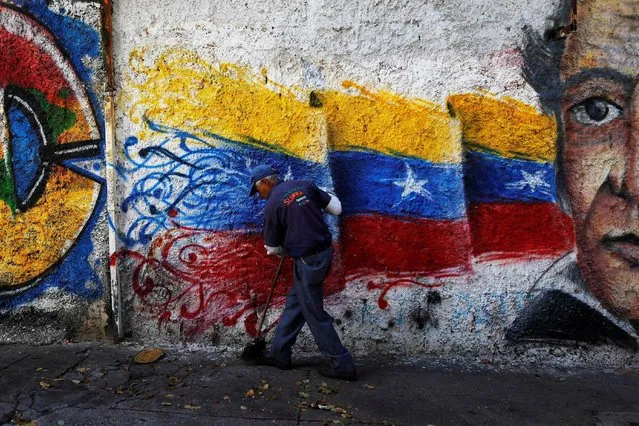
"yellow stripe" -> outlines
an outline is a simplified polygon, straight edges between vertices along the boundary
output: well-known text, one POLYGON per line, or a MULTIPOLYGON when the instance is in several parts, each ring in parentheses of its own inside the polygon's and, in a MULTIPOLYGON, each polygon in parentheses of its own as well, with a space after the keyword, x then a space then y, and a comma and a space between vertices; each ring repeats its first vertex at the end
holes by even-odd
POLYGON ((464 143, 472 146, 477 149, 494 152, 507 158, 517 158, 544 161, 553 161, 555 157, 556 127, 554 118, 541 114, 533 107, 517 100, 510 98, 503 98, 499 99, 487 94, 463 94, 450 96, 448 102, 453 114, 460 119, 464 143))
POLYGON ((423 100, 402 98, 396 95, 384 92, 373 93, 351 82, 346 82, 342 85, 347 89, 355 89, 357 94, 350 94, 337 91, 326 91, 319 94, 327 120, 330 149, 336 150, 369 149, 393 155, 402 155, 420 158, 428 161, 456 163, 461 161, 461 136, 456 122, 450 119, 447 111, 440 106, 423 100))
MULTIPOLYGON (((131 75, 127 82, 129 88, 120 100, 120 104, 128 107, 132 121, 139 125, 144 117, 154 122, 191 132, 203 138, 208 132, 256 146, 281 152, 315 162, 326 161, 327 148, 325 122, 321 112, 300 101, 294 92, 269 81, 264 72, 259 76, 250 73, 238 66, 224 64, 217 67, 210 64, 193 52, 180 49, 168 49, 149 65, 146 49, 138 49, 132 52, 130 59, 131 75)), ((137 135, 141 140, 148 140, 153 137, 153 132, 146 128, 137 135)))

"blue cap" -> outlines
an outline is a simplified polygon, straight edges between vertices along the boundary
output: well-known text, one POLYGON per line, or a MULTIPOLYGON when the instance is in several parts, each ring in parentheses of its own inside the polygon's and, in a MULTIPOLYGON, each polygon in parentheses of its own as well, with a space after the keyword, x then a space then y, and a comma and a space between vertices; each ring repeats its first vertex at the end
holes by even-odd
POLYGON ((250 196, 254 195, 256 191, 255 184, 258 181, 266 177, 273 175, 279 175, 279 171, 269 165, 259 165, 251 170, 251 177, 250 190, 249 194, 250 196))

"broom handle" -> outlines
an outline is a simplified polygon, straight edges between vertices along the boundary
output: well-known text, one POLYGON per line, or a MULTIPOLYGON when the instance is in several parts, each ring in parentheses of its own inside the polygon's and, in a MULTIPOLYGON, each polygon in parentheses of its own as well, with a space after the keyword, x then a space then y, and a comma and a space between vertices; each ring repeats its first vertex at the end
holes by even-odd
POLYGON ((272 296, 278 280, 285 257, 281 255, 281 259, 278 266, 272 285, 271 289, 266 302, 266 306, 259 325, 257 338, 261 337, 263 325, 269 308, 272 296))

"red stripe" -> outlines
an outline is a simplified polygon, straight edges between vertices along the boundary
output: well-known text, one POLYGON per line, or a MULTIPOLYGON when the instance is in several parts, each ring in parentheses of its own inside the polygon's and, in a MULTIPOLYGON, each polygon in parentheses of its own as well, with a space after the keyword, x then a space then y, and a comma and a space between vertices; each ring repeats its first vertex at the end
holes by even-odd
MULTIPOLYGON (((243 317, 246 330, 255 336, 257 316, 253 313, 257 307, 264 307, 280 258, 266 256, 261 235, 242 231, 217 232, 176 229, 159 236, 148 246, 147 254, 125 249, 113 256, 112 260, 131 273, 132 288, 139 301, 161 321, 170 320, 181 323, 185 335, 198 335, 217 323, 233 326, 243 317)), ((272 300, 272 306, 282 306, 292 283, 292 261, 286 260, 272 300)), ((324 291, 326 295, 342 291, 344 283, 339 250, 336 250, 333 268, 324 285, 324 291)))
MULTIPOLYGON (((0 26, 0 38, 2 42, 0 46, 0 54, 3 58, 0 62, 0 87, 5 87, 9 85, 15 85, 25 89, 35 89, 43 93, 50 102, 60 105, 65 105, 74 99, 73 94, 66 100, 60 97, 59 91, 63 88, 70 88, 66 78, 50 56, 32 42, 14 34, 8 32, 0 26)), ((49 36, 47 31, 42 28, 43 35, 49 36)), ((46 42, 51 44, 56 49, 52 41, 47 38, 46 42)))
POLYGON ((359 274, 369 272, 390 272, 435 275, 453 270, 468 271, 470 267, 470 238, 466 221, 451 221, 405 218, 397 218, 385 216, 355 215, 343 218, 341 225, 341 242, 344 259, 344 265, 347 275, 359 274))
POLYGON ((469 206, 468 214, 473 246, 473 254, 484 260, 514 258, 536 256, 553 256, 562 254, 571 249, 574 244, 573 224, 571 218, 561 211, 558 205, 551 203, 480 203, 469 206))

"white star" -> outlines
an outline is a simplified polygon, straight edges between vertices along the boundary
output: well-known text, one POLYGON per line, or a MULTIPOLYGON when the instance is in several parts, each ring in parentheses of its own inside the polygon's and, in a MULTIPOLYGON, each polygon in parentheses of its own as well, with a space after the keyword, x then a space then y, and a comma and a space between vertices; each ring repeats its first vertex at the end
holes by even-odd
POLYGON ((540 170, 535 172, 534 174, 521 170, 522 180, 516 182, 508 183, 506 186, 511 189, 524 190, 527 186, 531 192, 535 192, 539 190, 539 192, 546 194, 550 194, 551 187, 545 179, 545 172, 540 170))
POLYGON ((428 199, 432 199, 432 194, 423 187, 428 184, 428 179, 418 180, 417 181, 416 176, 412 168, 407 164, 405 164, 407 174, 405 180, 393 180, 393 184, 404 189, 401 195, 402 201, 412 194, 416 194, 423 197, 428 199))
POLYGON ((290 166, 289 167, 287 172, 283 178, 284 181, 292 180, 293 178, 292 170, 290 166))

